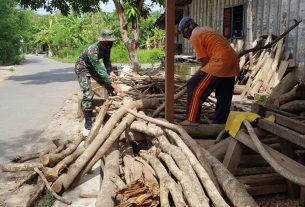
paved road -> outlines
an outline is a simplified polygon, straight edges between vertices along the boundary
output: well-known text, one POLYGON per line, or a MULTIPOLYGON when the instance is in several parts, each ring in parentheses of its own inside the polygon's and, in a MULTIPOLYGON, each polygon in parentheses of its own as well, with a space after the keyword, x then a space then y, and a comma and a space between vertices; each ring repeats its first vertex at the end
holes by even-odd
POLYGON ((7 161, 10 156, 22 151, 26 144, 35 142, 39 136, 51 121, 53 117, 63 105, 64 101, 74 93, 78 91, 78 85, 72 64, 62 64, 45 58, 34 56, 27 56, 26 64, 17 67, 16 72, 9 78, 0 82, 0 163, 7 161))

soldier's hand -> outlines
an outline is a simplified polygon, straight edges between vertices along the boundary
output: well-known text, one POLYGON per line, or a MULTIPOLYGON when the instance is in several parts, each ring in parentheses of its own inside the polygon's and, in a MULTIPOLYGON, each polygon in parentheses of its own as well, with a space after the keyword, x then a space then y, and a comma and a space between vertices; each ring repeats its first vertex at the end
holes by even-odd
POLYGON ((113 72, 109 72, 111 73, 109 74, 113 80, 118 80, 118 76, 113 72))
POLYGON ((113 91, 117 94, 122 93, 122 89, 117 85, 118 84, 112 83, 112 85, 111 85, 113 89, 113 91))

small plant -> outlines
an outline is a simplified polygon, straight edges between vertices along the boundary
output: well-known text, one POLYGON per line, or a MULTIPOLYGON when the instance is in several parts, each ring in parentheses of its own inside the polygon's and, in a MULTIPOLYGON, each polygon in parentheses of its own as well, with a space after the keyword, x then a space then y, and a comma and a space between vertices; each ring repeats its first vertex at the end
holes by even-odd
POLYGON ((15 68, 14 67, 10 67, 8 70, 11 72, 14 72, 15 70, 15 68))
POLYGON ((44 195, 42 195, 42 197, 32 206, 37 207, 52 207, 54 202, 54 198, 52 194, 48 189, 44 195))

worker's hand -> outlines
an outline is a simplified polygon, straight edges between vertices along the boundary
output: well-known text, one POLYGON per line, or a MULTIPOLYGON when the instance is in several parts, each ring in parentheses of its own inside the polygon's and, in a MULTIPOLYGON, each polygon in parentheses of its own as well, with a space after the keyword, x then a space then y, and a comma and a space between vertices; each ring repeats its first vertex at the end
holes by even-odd
POLYGON ((118 76, 112 71, 113 72, 109 72, 111 73, 109 74, 113 80, 118 80, 118 76))
POLYGON ((111 85, 113 89, 113 91, 117 94, 122 93, 122 89, 117 85, 118 84, 112 83, 112 85, 111 85))

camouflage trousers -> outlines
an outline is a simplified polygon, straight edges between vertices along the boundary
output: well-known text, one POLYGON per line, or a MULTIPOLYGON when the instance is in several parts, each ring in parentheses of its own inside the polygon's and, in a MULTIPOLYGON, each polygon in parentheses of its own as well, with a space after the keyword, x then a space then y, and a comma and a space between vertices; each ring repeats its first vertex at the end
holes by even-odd
MULTIPOLYGON (((91 87, 91 78, 93 78, 98 83, 101 85, 104 85, 101 79, 98 74, 93 70, 95 69, 87 65, 86 64, 83 60, 79 59, 78 60, 75 65, 75 72, 77 76, 80 87, 81 92, 82 90, 83 95, 81 103, 81 106, 84 111, 91 111, 92 109, 92 100, 94 96, 94 93, 91 87)), ((112 90, 113 89, 108 88, 106 88, 110 94, 112 90)))

